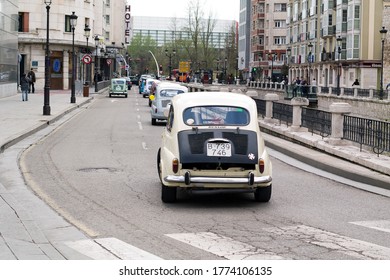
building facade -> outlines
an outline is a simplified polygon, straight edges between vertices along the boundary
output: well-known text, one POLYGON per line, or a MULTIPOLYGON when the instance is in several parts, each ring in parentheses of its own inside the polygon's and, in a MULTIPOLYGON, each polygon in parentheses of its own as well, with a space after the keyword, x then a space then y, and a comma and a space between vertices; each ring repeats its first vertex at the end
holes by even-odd
POLYGON ((383 0, 336 0, 332 1, 318 0, 290 0, 288 4, 287 26, 288 30, 288 44, 291 48, 291 56, 288 61, 290 71, 291 81, 297 77, 305 79, 310 83, 316 78, 316 84, 326 87, 350 87, 357 78, 362 88, 379 88, 381 68, 381 37, 379 32, 382 27, 383 0))
POLYGON ((250 53, 251 27, 251 0, 240 0, 239 26, 238 31, 238 70, 242 73, 242 77, 245 81, 249 78, 250 68, 250 57, 251 51, 250 53))
POLYGON ((287 33, 286 23, 287 13, 287 0, 251 0, 251 44, 251 63, 250 61, 251 75, 252 79, 257 80, 262 80, 266 79, 276 82, 281 82, 287 76, 286 65, 286 47, 287 41, 286 37, 287 33))
POLYGON ((47 27, 47 10, 49 13, 50 89, 70 89, 72 76, 72 59, 73 33, 70 24, 70 17, 73 11, 77 16, 77 24, 74 30, 74 45, 76 60, 76 80, 80 82, 92 82, 95 70, 108 78, 119 66, 116 55, 123 49, 124 35, 124 17, 126 1, 94 0, 52 1, 48 11, 43 1, 38 4, 32 1, 19 0, 19 51, 21 59, 19 65, 19 74, 33 69, 36 75, 36 88, 44 88, 46 31, 47 27), (87 26, 91 30, 88 38, 85 31, 87 26), (88 54, 92 59, 84 58, 88 54))
POLYGON ((17 92, 18 72, 18 31, 18 1, 12 0, 1 1, 0 10, 0 84, 0 98, 17 92))
MULTIPOLYGON (((157 44, 157 46, 162 46, 173 42, 176 40, 183 40, 190 39, 190 33, 184 29, 188 26, 188 19, 183 18, 163 17, 156 17, 134 16, 132 19, 132 32, 131 37, 138 35, 145 36, 150 36, 157 44)), ((236 26, 236 22, 232 20, 215 20, 215 26, 211 34, 211 44, 215 46, 218 49, 224 49, 226 45, 226 37, 228 36, 232 26, 236 26)))

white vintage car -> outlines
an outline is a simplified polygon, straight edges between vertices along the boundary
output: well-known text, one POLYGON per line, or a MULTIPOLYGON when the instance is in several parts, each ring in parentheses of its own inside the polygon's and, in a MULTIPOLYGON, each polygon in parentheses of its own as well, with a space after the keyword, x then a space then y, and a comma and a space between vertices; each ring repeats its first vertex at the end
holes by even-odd
POLYGON ((166 111, 167 119, 167 124, 162 134, 162 143, 157 155, 157 165, 158 173, 162 186, 162 201, 167 203, 176 201, 177 187, 193 191, 232 191, 253 192, 255 200, 261 202, 267 202, 271 199, 272 181, 272 165, 265 147, 259 128, 256 103, 252 98, 238 93, 220 92, 192 92, 175 96, 166 111))
POLYGON ((168 104, 170 104, 172 98, 177 95, 183 93, 188 92, 188 88, 177 83, 169 82, 161 82, 156 86, 155 95, 150 96, 151 100, 150 110, 151 114, 151 124, 156 125, 158 120, 165 120, 168 118, 164 114, 164 110, 166 110, 168 104))

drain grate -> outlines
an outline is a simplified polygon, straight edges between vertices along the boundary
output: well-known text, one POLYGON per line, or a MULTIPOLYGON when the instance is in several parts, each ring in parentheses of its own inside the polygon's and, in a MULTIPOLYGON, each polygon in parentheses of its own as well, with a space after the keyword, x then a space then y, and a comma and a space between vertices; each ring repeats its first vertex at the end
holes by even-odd
POLYGON ((107 172, 111 173, 118 172, 119 170, 115 168, 105 167, 92 167, 90 168, 82 168, 77 170, 77 171, 84 172, 107 172))

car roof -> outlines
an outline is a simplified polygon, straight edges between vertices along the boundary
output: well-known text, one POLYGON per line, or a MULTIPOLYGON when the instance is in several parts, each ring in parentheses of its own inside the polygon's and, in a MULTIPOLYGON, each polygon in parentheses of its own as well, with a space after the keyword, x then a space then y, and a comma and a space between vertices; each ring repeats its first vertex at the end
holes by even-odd
POLYGON ((188 90, 188 88, 187 87, 177 83, 163 81, 158 84, 158 88, 162 89, 165 88, 180 89, 184 90, 188 90))
POLYGON ((180 107, 184 109, 188 107, 203 106, 216 106, 214 105, 223 106, 232 106, 245 108, 249 110, 257 110, 256 103, 252 98, 240 93, 224 92, 190 92, 185 94, 181 94, 174 97, 172 101, 176 107, 180 107))

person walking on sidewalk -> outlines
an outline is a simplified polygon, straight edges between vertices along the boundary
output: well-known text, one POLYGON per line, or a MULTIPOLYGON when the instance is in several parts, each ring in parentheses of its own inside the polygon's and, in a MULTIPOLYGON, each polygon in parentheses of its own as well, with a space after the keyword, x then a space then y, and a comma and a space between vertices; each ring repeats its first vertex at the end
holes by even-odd
POLYGON ((20 80, 20 84, 22 93, 22 101, 28 101, 28 97, 29 85, 30 81, 26 74, 24 73, 23 73, 20 80))
POLYGON ((28 75, 27 75, 30 81, 29 84, 29 92, 34 93, 35 91, 34 82, 35 84, 36 80, 35 74, 33 70, 33 68, 31 68, 31 69, 28 73, 28 75))

